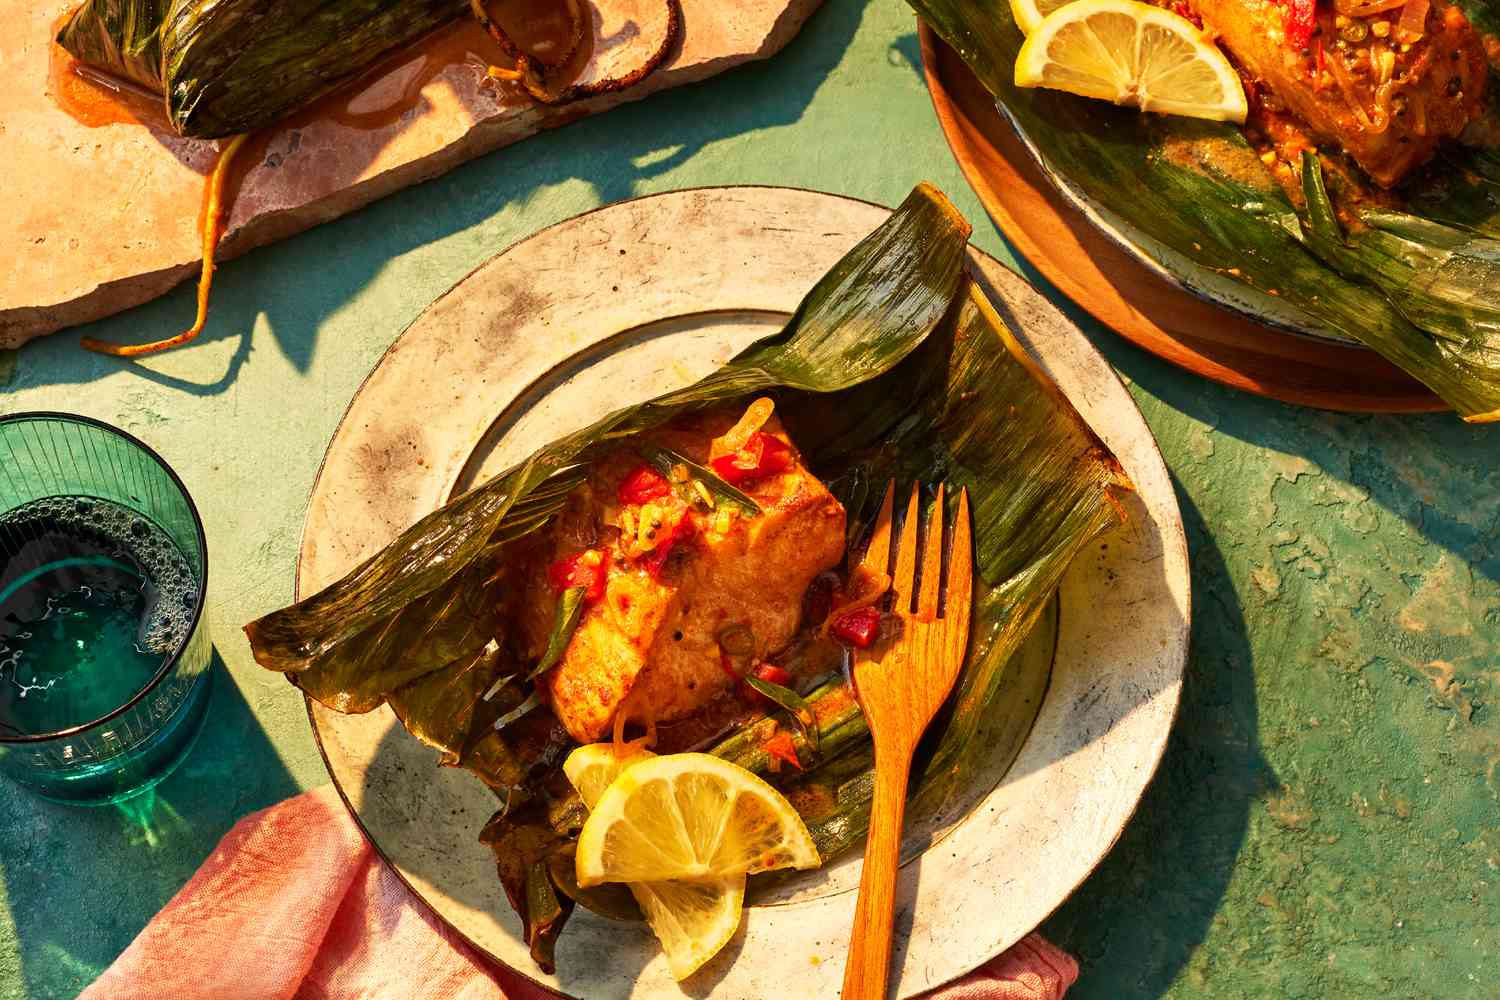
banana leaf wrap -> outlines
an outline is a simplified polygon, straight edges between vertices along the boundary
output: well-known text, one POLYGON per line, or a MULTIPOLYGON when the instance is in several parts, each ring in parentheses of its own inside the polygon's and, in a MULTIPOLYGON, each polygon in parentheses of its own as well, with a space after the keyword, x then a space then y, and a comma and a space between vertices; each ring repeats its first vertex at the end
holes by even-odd
MULTIPOLYGON (((963 270, 969 228, 940 193, 921 184, 889 218, 820 279, 781 332, 752 346, 694 386, 619 411, 541 449, 522 463, 424 518, 376 555, 322 592, 246 626, 256 658, 332 708, 363 712, 386 700, 413 734, 494 787, 500 806, 481 837, 496 850, 498 875, 524 923, 534 960, 550 969, 556 937, 576 900, 606 913, 629 909, 616 892, 580 889, 564 874, 585 811, 559 771, 569 741, 549 711, 535 711, 497 732, 493 722, 527 698, 526 668, 506 653, 506 545, 560 507, 584 467, 626 439, 691 411, 769 393, 812 470, 831 481, 849 510, 852 534, 868 523, 886 479, 944 481, 970 489, 977 553, 973 640, 964 673, 924 752, 919 793, 944 801, 974 768, 966 752, 995 752, 995 739, 975 740, 997 698, 1018 693, 1002 753, 1013 754, 1031 721, 1051 659, 1051 632, 1043 629, 1030 658, 1017 657, 1075 554, 1123 515, 1115 492, 1130 488, 1117 463, 1035 365, 963 270)), ((808 813, 829 856, 862 837, 868 815, 868 731, 845 680, 836 674, 804 697, 820 737, 812 742, 782 710, 744 723, 709 749, 787 787, 808 813), (765 743, 779 732, 793 733, 806 771, 776 767, 765 743)))
POLYGON ((253 131, 279 120, 333 90, 412 41, 466 14, 467 0, 105 0, 87 0, 60 31, 57 41, 79 60, 164 95, 169 122, 181 136, 213 139, 253 131))
MULTIPOLYGON (((1349 270, 1345 253, 1328 253, 1328 243, 1303 238, 1300 227, 1305 219, 1236 126, 1142 113, 1056 91, 1015 87, 1012 70, 1023 39, 1006 0, 908 0, 913 8, 973 71, 1064 193, 1096 214, 1139 253, 1192 292, 1282 325, 1364 343, 1424 383, 1469 421, 1500 419, 1500 342, 1493 335, 1455 338, 1433 325, 1432 310, 1414 307, 1401 285, 1349 270)), ((1409 179, 1400 191, 1410 214, 1475 234, 1500 237, 1500 152, 1454 145, 1445 148, 1432 166, 1409 179)), ((1473 258, 1444 267, 1446 251, 1422 237, 1410 241, 1423 246, 1430 266, 1444 268, 1444 281, 1428 283, 1428 300, 1441 298, 1443 314, 1472 320, 1500 275, 1500 263, 1473 258)), ((1461 0, 1460 5, 1478 30, 1494 33, 1500 25, 1500 0, 1461 0)), ((1500 85, 1491 69, 1489 125, 1497 124, 1495 93, 1500 85)))
POLYGON ((160 31, 173 0, 86 0, 69 18, 59 33, 57 43, 82 62, 138 84, 156 93, 163 92, 161 64, 160 31))

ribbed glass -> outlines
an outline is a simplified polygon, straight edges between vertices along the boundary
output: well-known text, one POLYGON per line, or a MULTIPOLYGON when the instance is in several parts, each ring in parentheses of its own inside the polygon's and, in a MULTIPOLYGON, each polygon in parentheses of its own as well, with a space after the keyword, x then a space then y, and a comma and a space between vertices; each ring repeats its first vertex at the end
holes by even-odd
MULTIPOLYGON (((30 413, 0 417, 0 606, 39 572, 24 573, 26 545, 36 547, 45 523, 28 513, 61 511, 64 522, 76 512, 106 512, 165 557, 178 575, 169 617, 174 626, 162 664, 137 685, 119 689, 119 701, 99 706, 90 718, 67 719, 44 731, 30 731, 14 717, 0 716, 0 772, 50 799, 81 803, 112 802, 147 789, 165 777, 187 753, 201 725, 208 700, 212 648, 202 616, 208 569, 205 537, 198 513, 179 478, 151 449, 124 432, 88 418, 48 413, 30 413)), ((125 681, 110 670, 118 664, 95 650, 79 657, 77 670, 92 672, 86 678, 69 671, 67 683, 97 683, 98 692, 112 692, 125 681)), ((9 698, 26 697, 25 677, 11 676, 9 698)), ((0 684, 7 681, 0 661, 0 684)))

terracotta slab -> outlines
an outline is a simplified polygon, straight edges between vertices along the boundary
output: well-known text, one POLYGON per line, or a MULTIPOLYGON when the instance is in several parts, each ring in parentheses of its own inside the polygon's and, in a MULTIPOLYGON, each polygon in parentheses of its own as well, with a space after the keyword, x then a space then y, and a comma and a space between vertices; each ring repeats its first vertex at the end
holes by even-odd
MULTIPOLYGON (((132 123, 85 126, 60 108, 49 93, 53 27, 72 2, 0 1, 0 129, 0 194, 13 220, 0 225, 0 349, 135 306, 197 274, 197 222, 204 173, 211 167, 218 143, 190 140, 132 123)), ((564 123, 773 54, 793 37, 821 0, 682 0, 681 43, 659 70, 630 89, 557 107, 541 106, 486 76, 483 54, 491 51, 477 26, 461 25, 441 41, 445 59, 419 45, 408 59, 395 59, 362 90, 336 98, 315 117, 295 118, 246 148, 255 155, 242 179, 219 257, 231 257, 345 214, 401 188, 439 175, 470 159, 564 123)), ((596 62, 607 65, 614 47, 650 26, 637 15, 645 0, 595 0, 596 62)))

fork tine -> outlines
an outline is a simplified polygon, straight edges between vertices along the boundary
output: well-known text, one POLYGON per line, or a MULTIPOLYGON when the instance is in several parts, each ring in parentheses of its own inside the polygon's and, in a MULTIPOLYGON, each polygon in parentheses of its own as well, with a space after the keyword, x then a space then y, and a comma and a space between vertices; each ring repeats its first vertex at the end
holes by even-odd
POLYGON ((892 521, 895 480, 891 479, 888 483, 882 504, 874 524, 869 544, 860 565, 867 573, 882 575, 889 573, 890 569, 892 521))
POLYGON ((957 515, 951 531, 953 537, 944 603, 944 624, 950 654, 957 659, 962 657, 968 641, 972 596, 972 560, 971 519, 967 489, 961 490, 957 515))
POLYGON ((929 519, 926 538, 921 561, 921 585, 916 607, 916 616, 920 621, 931 622, 937 618, 939 596, 942 583, 942 561, 945 514, 945 491, 943 483, 939 483, 932 515, 929 519))
POLYGON ((913 603, 913 591, 918 553, 917 549, 920 515, 920 484, 914 484, 902 528, 896 556, 896 565, 893 573, 892 590, 896 596, 893 611, 903 617, 909 616, 913 603))

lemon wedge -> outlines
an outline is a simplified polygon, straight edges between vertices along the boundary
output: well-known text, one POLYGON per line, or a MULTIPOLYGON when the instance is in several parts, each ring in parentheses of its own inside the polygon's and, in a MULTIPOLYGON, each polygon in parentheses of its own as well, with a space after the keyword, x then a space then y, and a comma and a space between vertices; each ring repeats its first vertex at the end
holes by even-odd
POLYGON ((1177 14, 1134 0, 1074 0, 1044 16, 1029 34, 1018 55, 1014 80, 1020 87, 1047 87, 1150 111, 1223 121, 1243 122, 1248 109, 1241 81, 1224 55, 1193 24, 1177 14))
POLYGON ((1011 11, 1018 26, 1024 35, 1029 35, 1042 20, 1048 14, 1071 1, 1069 0, 1010 0, 1011 11))
MULTIPOLYGON (((746 876, 742 874, 707 882, 653 882, 628 885, 661 944, 671 973, 678 982, 687 978, 729 942, 740 924, 746 876)), ((610 744, 589 744, 574 750, 564 763, 564 773, 590 810, 624 769, 656 755, 639 748, 622 758, 610 744)))
POLYGON ((798 813, 778 791, 745 769, 707 754, 683 753, 645 759, 624 769, 597 801, 580 834, 575 855, 578 884, 586 887, 608 882, 705 881, 787 867, 810 868, 820 865, 819 853, 798 813))

